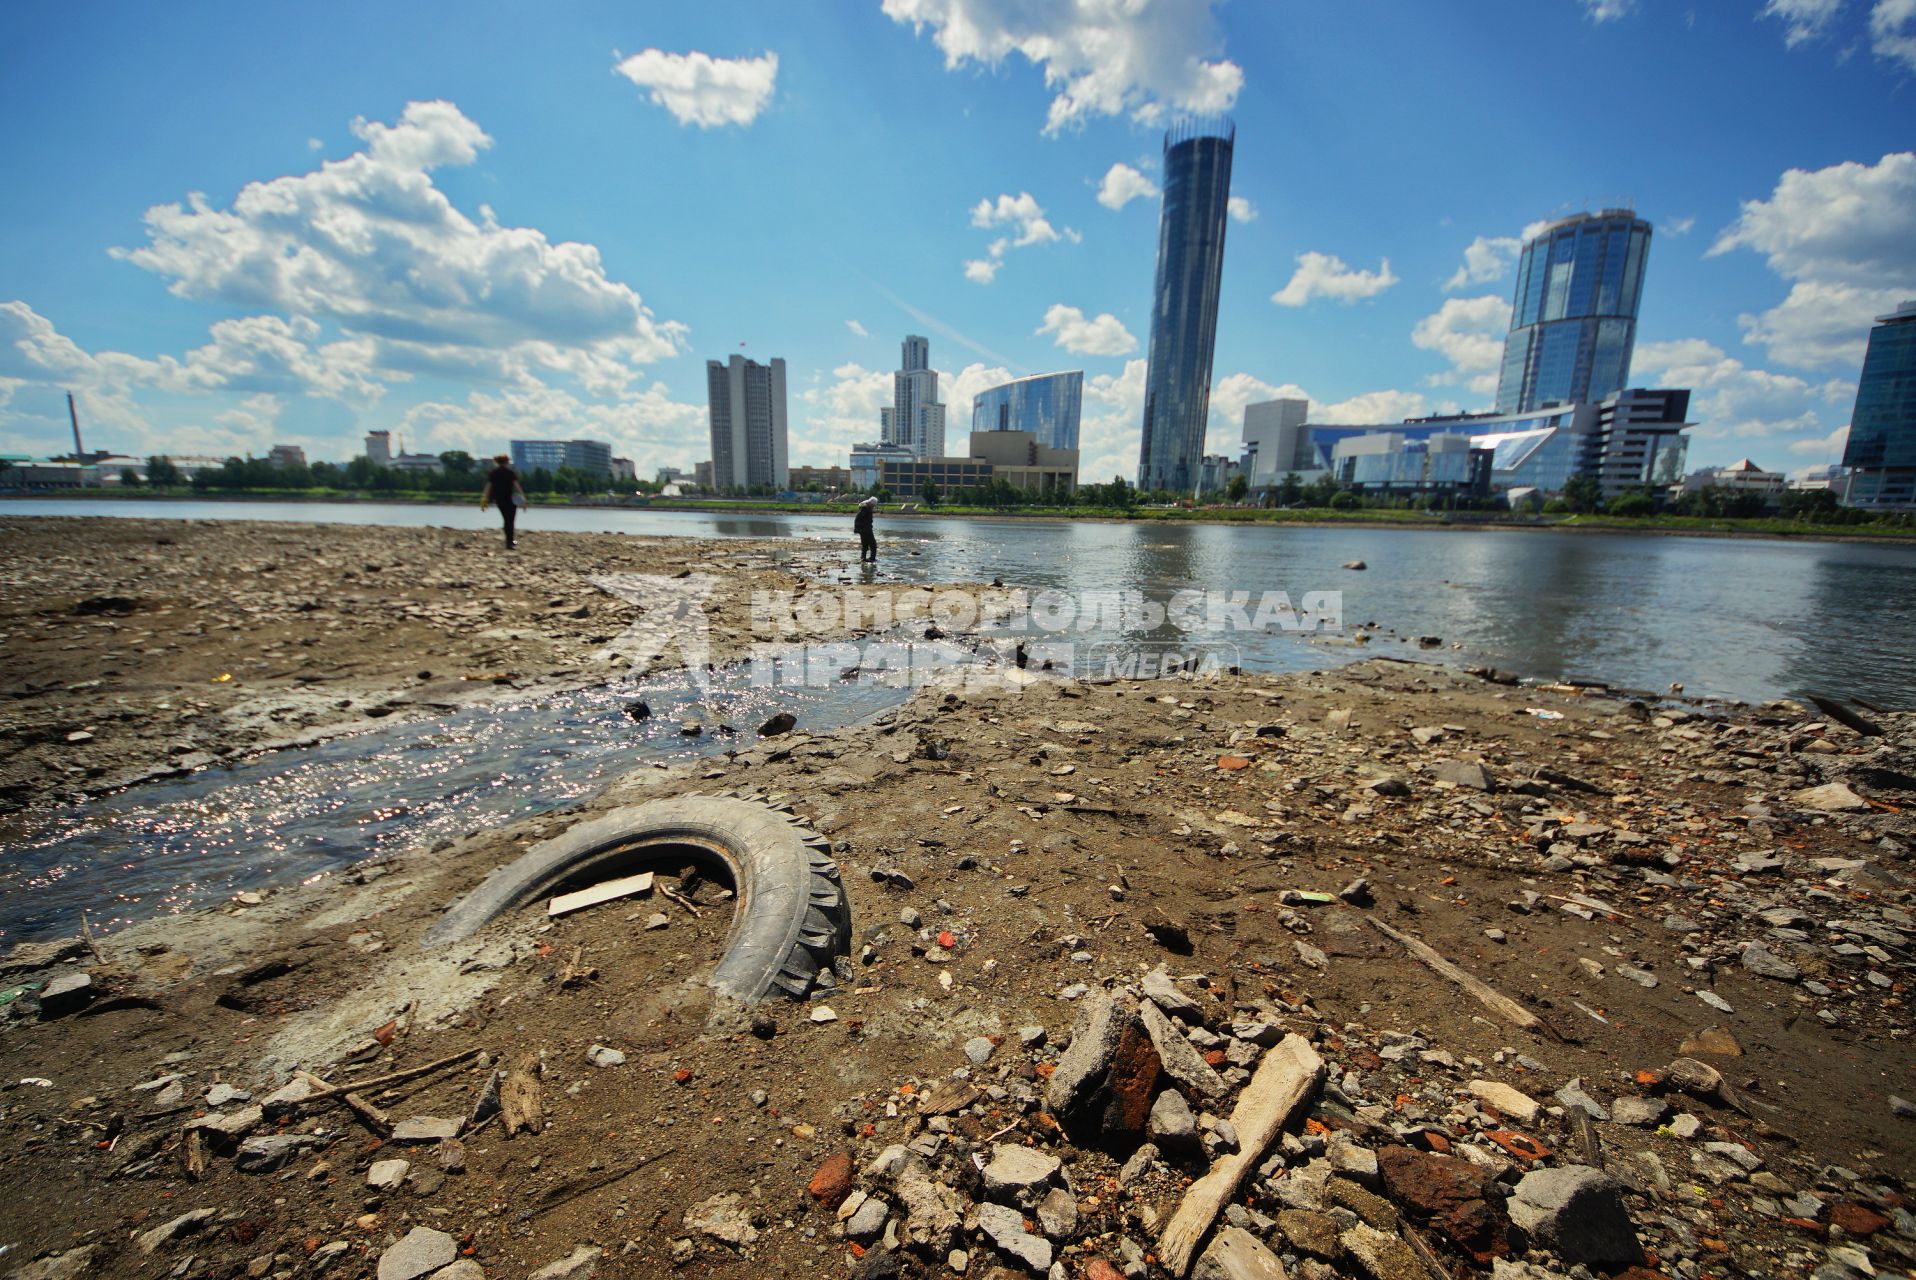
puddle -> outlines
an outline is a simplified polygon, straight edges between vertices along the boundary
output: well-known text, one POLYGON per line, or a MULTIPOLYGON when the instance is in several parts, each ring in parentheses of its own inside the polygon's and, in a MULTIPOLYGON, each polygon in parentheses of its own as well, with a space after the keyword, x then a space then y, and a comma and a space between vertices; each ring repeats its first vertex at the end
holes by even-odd
POLYGON ((0 852, 0 942, 77 933, 82 913, 101 932, 140 920, 201 909, 245 890, 312 881, 369 857, 391 854, 575 804, 629 770, 745 749, 756 741, 755 729, 778 711, 791 711, 802 729, 821 732, 874 717, 910 696, 904 683, 864 678, 806 687, 759 687, 744 668, 713 672, 703 693, 681 673, 456 712, 438 719, 411 721, 141 786, 96 800, 51 820, 0 852), (643 699, 652 717, 636 722, 626 708, 643 699), (680 733, 686 718, 705 726, 697 738, 680 733))

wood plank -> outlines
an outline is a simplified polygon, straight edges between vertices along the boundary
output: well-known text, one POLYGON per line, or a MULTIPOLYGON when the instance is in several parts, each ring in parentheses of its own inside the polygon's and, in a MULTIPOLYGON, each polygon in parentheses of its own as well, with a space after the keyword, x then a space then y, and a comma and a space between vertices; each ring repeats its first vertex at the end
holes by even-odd
POLYGON ((1230 1121, 1239 1138, 1239 1150, 1215 1161, 1208 1172, 1188 1188, 1159 1239, 1159 1259, 1174 1276, 1185 1277, 1202 1242, 1223 1207, 1231 1200, 1246 1177, 1255 1169, 1280 1131, 1313 1096, 1327 1074, 1324 1061, 1302 1036, 1293 1033, 1267 1052, 1233 1110, 1230 1121))
POLYGON ((1518 1003, 1503 995, 1442 956, 1423 942, 1394 928, 1374 917, 1367 917, 1372 925, 1389 937, 1403 945, 1411 955, 1439 974, 1462 988, 1509 1023, 1527 1030, 1543 1030, 1541 1021, 1518 1003))
POLYGON ((599 883, 571 893, 556 896, 548 902, 548 916, 553 917, 623 897, 651 892, 656 874, 650 871, 599 883))

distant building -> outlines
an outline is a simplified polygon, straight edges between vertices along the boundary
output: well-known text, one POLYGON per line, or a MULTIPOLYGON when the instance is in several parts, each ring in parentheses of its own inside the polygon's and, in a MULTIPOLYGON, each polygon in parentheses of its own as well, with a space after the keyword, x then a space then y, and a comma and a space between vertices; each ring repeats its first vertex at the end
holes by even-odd
POLYGON ((295 445, 278 444, 272 447, 267 460, 271 465, 281 468, 302 468, 308 465, 303 448, 295 445))
POLYGON ((365 437, 365 457, 374 467, 383 468, 392 466, 392 456, 390 432, 383 430, 369 431, 365 437))
POLYGON ((1851 478, 1849 470, 1840 464, 1827 464, 1802 469, 1789 473, 1786 487, 1792 491, 1817 491, 1826 490, 1835 494, 1839 502, 1847 502, 1851 478))
POLYGON ((1286 474, 1303 473, 1315 469, 1306 424, 1310 402, 1302 399, 1278 399, 1246 405, 1243 414, 1242 437, 1242 469, 1252 487, 1262 487, 1279 482, 1286 474))
POLYGON ((695 464, 693 476, 694 483, 700 490, 709 491, 715 488, 714 479, 714 465, 712 461, 706 460, 695 464))
POLYGON ((1518 264, 1510 325, 1505 345, 1496 404, 1500 413, 1521 413, 1550 406, 1597 401, 1627 386, 1641 289, 1653 229, 1630 209, 1607 209, 1595 214, 1580 214, 1551 222, 1524 244, 1518 264))
POLYGON ((201 471, 220 470, 224 465, 226 459, 210 455, 160 455, 173 465, 183 479, 189 480, 201 471))
POLYGON ((1682 489, 1686 492, 1709 488, 1722 488, 1742 492, 1750 492, 1773 498, 1785 491, 1787 481, 1783 473, 1767 471, 1757 466, 1747 457, 1726 466, 1704 468, 1692 473, 1682 481, 1682 489))
POLYGON ((1164 178, 1137 488, 1187 494, 1197 487, 1207 421, 1235 134, 1231 123, 1188 121, 1173 127, 1163 137, 1164 178))
POLYGON ((1472 438, 1466 434, 1434 433, 1419 439, 1407 439, 1401 431, 1376 431, 1340 438, 1333 447, 1330 472, 1340 485, 1356 492, 1424 496, 1483 496, 1489 492, 1493 466, 1493 449, 1474 446, 1472 438))
POLYGON ((1589 447, 1590 469, 1598 478, 1604 498, 1647 487, 1664 488, 1678 482, 1684 474, 1689 439, 1682 433, 1693 424, 1686 422, 1691 392, 1678 389, 1649 390, 1627 389, 1607 396, 1596 404, 1596 417, 1589 427, 1594 437, 1589 447))
POLYGON ((1043 447, 1061 449, 1078 449, 1082 399, 1083 374, 1081 370, 1032 375, 989 388, 973 397, 971 431, 1019 431, 1032 433, 1043 447))
POLYGON ((671 483, 689 481, 695 478, 694 473, 672 466, 661 466, 655 470, 654 482, 660 485, 671 483))
POLYGON ((708 359, 708 403, 714 487, 721 489, 744 489, 754 486, 788 489, 787 434, 785 361, 776 357, 764 366, 734 353, 725 364, 708 359))
POLYGON ((914 456, 909 448, 901 444, 878 441, 855 443, 851 448, 848 468, 852 489, 860 491, 868 491, 883 482, 883 468, 886 463, 912 462, 914 456))
POLYGON ((794 466, 789 469, 790 487, 794 490, 803 490, 813 485, 824 491, 846 491, 852 487, 852 473, 849 467, 833 466, 822 467, 812 466, 794 466))
POLYGON ((919 459, 941 456, 944 452, 946 406, 938 400, 938 374, 929 367, 929 341, 923 336, 908 335, 901 345, 901 368, 894 373, 894 400, 891 406, 881 409, 881 442, 905 446, 919 459))
POLYGON ((1202 498, 1213 499, 1222 496, 1231 479, 1240 472, 1239 462, 1226 455, 1206 455, 1201 458, 1197 495, 1202 498))
POLYGON ((870 463, 878 485, 903 499, 919 493, 928 482, 947 497, 986 487, 996 478, 1022 491, 1068 495, 1076 490, 1079 455, 1077 450, 1050 449, 1039 444, 1032 432, 984 431, 969 434, 969 456, 914 459, 893 450, 890 455, 874 455, 870 463))
POLYGON ((632 459, 614 456, 610 460, 610 477, 614 482, 623 483, 634 483, 637 479, 637 468, 632 459))
POLYGON ((561 467, 611 478, 612 473, 611 446, 603 442, 588 440, 512 440, 509 445, 513 468, 524 473, 540 470, 555 474, 561 467))
POLYGON ((1916 506, 1916 301, 1905 301, 1892 313, 1879 317, 1871 330, 1842 463, 1851 470, 1848 504, 1859 507, 1892 508, 1916 506))

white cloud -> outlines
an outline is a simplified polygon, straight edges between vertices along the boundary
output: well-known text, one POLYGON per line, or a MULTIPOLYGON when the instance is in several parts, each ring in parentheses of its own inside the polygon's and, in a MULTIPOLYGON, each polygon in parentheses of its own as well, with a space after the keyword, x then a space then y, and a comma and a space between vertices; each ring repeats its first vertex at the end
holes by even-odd
POLYGON ((1524 240, 1513 237, 1491 237, 1477 236, 1464 252, 1464 264, 1443 284, 1444 291, 1454 291, 1468 285, 1490 283, 1502 278, 1518 260, 1524 240))
POLYGON ((1436 312, 1419 320, 1412 332, 1412 344, 1420 349, 1436 352, 1451 362, 1452 369, 1429 379, 1433 386, 1463 383, 1474 393, 1487 397, 1495 394, 1511 309, 1509 302, 1499 296, 1488 295, 1468 299, 1448 298, 1436 312))
POLYGON ((1003 366, 990 366, 973 361, 954 375, 940 370, 939 392, 947 408, 947 451, 961 452, 970 429, 974 398, 982 391, 1011 380, 1013 375, 1003 366))
POLYGON ((1080 481, 1087 483, 1108 483, 1111 478, 1121 476, 1129 482, 1136 481, 1147 361, 1140 358, 1127 361, 1122 373, 1096 375, 1085 379, 1080 431, 1080 481))
POLYGON ((1821 36, 1828 24, 1841 8, 1845 0, 1767 0, 1759 16, 1766 18, 1777 18, 1787 23, 1785 39, 1787 46, 1793 48, 1799 44, 1821 36))
POLYGON ((993 69, 1014 51, 1043 70, 1046 85, 1055 90, 1044 131, 1051 135, 1095 117, 1125 114, 1144 124, 1159 124, 1170 110, 1213 114, 1231 109, 1241 88, 1244 74, 1234 62, 1213 58, 1219 45, 1210 11, 1215 0, 1070 0, 1040 4, 1019 0, 883 0, 883 13, 919 33, 929 26, 949 70, 974 62, 993 69))
POLYGON ((1328 424, 1361 425, 1400 423, 1407 418, 1426 415, 1429 404, 1421 393, 1393 390, 1380 390, 1360 394, 1349 399, 1315 408, 1312 415, 1313 420, 1328 424))
POLYGON ((1254 222, 1258 216, 1258 210, 1248 198, 1240 196, 1230 196, 1227 202, 1228 217, 1242 223, 1254 222))
POLYGON ((1305 305, 1315 296, 1329 297, 1347 304, 1380 294, 1399 281, 1390 271, 1388 259, 1382 259, 1378 271, 1352 270, 1338 257, 1311 251, 1297 255, 1297 267, 1290 281, 1270 298, 1277 305, 1296 307, 1305 305))
POLYGON ((1717 256, 1742 247, 1763 254, 1771 270, 1795 283, 1784 302, 1764 313, 1739 317, 1748 342, 1765 347, 1773 360, 1808 368, 1859 360, 1874 316, 1887 311, 1916 285, 1916 152, 1890 153, 1873 166, 1849 161, 1814 171, 1786 170, 1769 199, 1743 201, 1737 221, 1723 231, 1705 256, 1717 256))
POLYGON ((774 92, 779 59, 772 51, 757 58, 721 59, 697 51, 678 55, 653 48, 620 60, 613 70, 647 92, 651 102, 668 110, 679 123, 707 128, 750 125, 768 104, 774 92))
POLYGON ((1899 61, 1911 70, 1916 70, 1916 22, 1916 0, 1877 0, 1870 14, 1871 49, 1880 57, 1899 61))
POLYGON ((1059 239, 1059 234, 1046 217, 1043 209, 1028 192, 1021 192, 1017 197, 1002 193, 995 201, 984 199, 971 209, 970 219, 972 227, 985 228, 1017 226, 1017 237, 1011 247, 1023 247, 1059 239))
POLYGON ((1848 424, 1835 429, 1826 436, 1795 441, 1787 447, 1792 454, 1820 458, 1830 463, 1839 463, 1845 449, 1849 433, 1848 424))
POLYGON ((615 455, 633 459, 641 475, 648 475, 660 465, 686 466, 709 456, 709 419, 705 405, 676 401, 665 384, 654 383, 614 401, 586 400, 560 388, 535 385, 494 392, 474 391, 462 401, 432 401, 413 406, 395 426, 412 450, 434 452, 459 447, 480 456, 498 452, 513 437, 588 438, 609 441, 615 455))
POLYGON ((1099 203, 1112 210, 1120 210, 1133 199, 1160 197, 1161 190, 1152 179, 1137 169, 1119 161, 1112 165, 1101 181, 1097 197, 1099 203))
POLYGON ((1582 0, 1588 17, 1594 22, 1602 23, 1619 19, 1631 13, 1635 9, 1636 0, 1582 0))
POLYGON ((1294 384, 1273 385, 1248 373, 1238 372, 1213 381, 1210 402, 1210 419, 1207 425, 1206 453, 1238 457, 1242 450, 1242 427, 1243 411, 1247 405, 1274 399, 1309 399, 1308 393, 1294 384))
POLYGON ((1684 236, 1694 229, 1696 218, 1692 216, 1668 219, 1660 225, 1659 229, 1666 235, 1672 237, 1679 237, 1684 236))
POLYGON ((1794 376, 1750 368, 1705 339, 1685 339, 1637 345, 1632 364, 1635 380, 1645 386, 1671 386, 1692 388, 1691 419, 1699 424, 1690 434, 1698 440, 1726 439, 1750 440, 1827 430, 1819 416, 1814 402, 1827 399, 1825 389, 1794 376))
POLYGON ((986 258, 988 259, 972 259, 964 261, 964 274, 966 279, 979 284, 989 284, 993 282, 998 271, 1002 265, 1001 260, 986 258))
POLYGON ((864 326, 857 319, 848 319, 845 323, 850 332, 857 336, 863 338, 871 336, 864 326))
POLYGON ((890 372, 869 370, 852 361, 832 369, 833 381, 806 389, 799 398, 806 408, 794 418, 791 446, 793 456, 830 457, 842 465, 852 443, 879 439, 881 409, 893 404, 893 376, 890 372))
POLYGON ((1045 313, 1043 324, 1034 332, 1038 335, 1055 334, 1055 345, 1075 354, 1106 356, 1124 355, 1136 349, 1137 340, 1114 314, 1106 312, 1088 320, 1079 308, 1062 304, 1053 304, 1045 313))

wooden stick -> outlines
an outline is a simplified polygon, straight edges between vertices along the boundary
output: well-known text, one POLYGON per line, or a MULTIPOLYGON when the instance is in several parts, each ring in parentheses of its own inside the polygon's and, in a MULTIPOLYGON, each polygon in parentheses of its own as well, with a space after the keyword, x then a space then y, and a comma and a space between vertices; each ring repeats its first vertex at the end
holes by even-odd
POLYGON ((393 1072, 383 1076, 336 1086, 329 1085, 300 1100, 296 1106, 342 1098, 349 1091, 363 1093, 420 1077, 464 1061, 482 1052, 481 1048, 473 1048, 420 1066, 393 1072))
POLYGON ((1397 930, 1375 917, 1367 917, 1372 925, 1387 936, 1403 945, 1410 954, 1437 973, 1459 986, 1512 1025, 1528 1030, 1541 1030, 1543 1025, 1539 1019, 1513 1000, 1499 993, 1442 956, 1423 942, 1397 930))
POLYGON ((1881 736, 1884 732, 1881 726, 1851 710, 1835 699, 1810 693, 1807 699, 1826 715, 1863 736, 1881 736))
MULTIPOLYGON (((387 1138, 391 1136, 392 1126, 388 1118, 357 1092, 344 1092, 334 1095, 324 1080, 304 1070, 294 1071, 295 1077, 305 1081, 316 1089, 328 1091, 328 1100, 335 1098, 346 1106, 378 1137, 387 1138)), ((310 1096, 306 1101, 313 1101, 310 1096)))
POLYGON ((1267 1052, 1229 1118, 1239 1138, 1239 1150, 1216 1161, 1207 1173, 1189 1187, 1162 1233, 1158 1249, 1160 1260, 1174 1276, 1186 1276, 1198 1248, 1220 1211, 1259 1162, 1275 1137, 1320 1086, 1326 1074, 1325 1063, 1304 1038, 1293 1033, 1267 1052))

